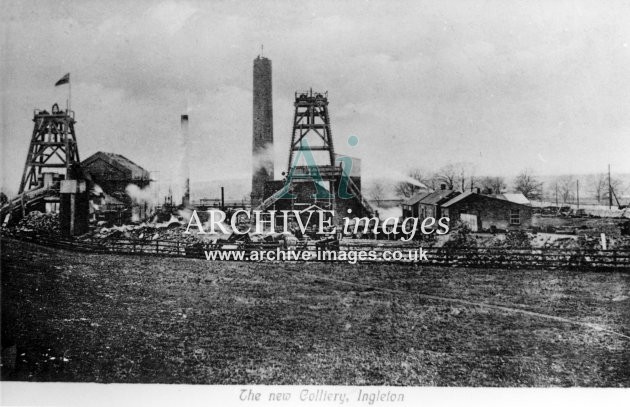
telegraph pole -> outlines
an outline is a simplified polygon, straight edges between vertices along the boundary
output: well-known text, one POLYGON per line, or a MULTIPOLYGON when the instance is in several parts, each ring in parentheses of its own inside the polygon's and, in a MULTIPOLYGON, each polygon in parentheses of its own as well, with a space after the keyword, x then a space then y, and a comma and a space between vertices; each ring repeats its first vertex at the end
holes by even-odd
POLYGON ((608 186, 609 204, 609 209, 613 208, 612 207, 612 191, 611 178, 610 163, 608 166, 608 186))
POLYGON ((579 209, 579 179, 577 179, 576 182, 576 188, 577 204, 577 209, 579 209))

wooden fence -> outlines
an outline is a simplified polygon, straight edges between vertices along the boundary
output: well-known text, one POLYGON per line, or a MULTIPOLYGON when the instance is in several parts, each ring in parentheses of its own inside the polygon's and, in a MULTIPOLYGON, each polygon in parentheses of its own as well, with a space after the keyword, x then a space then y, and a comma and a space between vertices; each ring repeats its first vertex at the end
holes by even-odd
MULTIPOLYGON (((366 257, 361 263, 369 262, 412 263, 450 267, 513 268, 548 269, 552 268, 584 270, 607 270, 630 271, 630 249, 602 250, 593 249, 523 248, 443 248, 406 245, 381 245, 358 240, 341 243, 338 248, 324 247, 312 242, 303 242, 290 250, 311 252, 311 261, 343 261, 347 261, 348 255, 357 256, 359 252, 364 252, 366 257), (422 247, 427 259, 422 261, 419 251, 422 247), (326 258, 317 256, 317 252, 328 251, 326 258), (383 256, 391 256, 398 251, 397 258, 387 258, 383 256), (341 252, 345 252, 344 260, 339 260, 341 252), (377 260, 369 258, 371 252, 376 256, 377 260)), ((205 259, 205 251, 219 250, 224 251, 243 251, 249 254, 253 251, 286 250, 281 244, 261 242, 244 244, 232 243, 193 243, 165 240, 111 239, 88 241, 71 240, 39 235, 18 235, 11 238, 52 247, 87 253, 103 253, 181 257, 205 259)))

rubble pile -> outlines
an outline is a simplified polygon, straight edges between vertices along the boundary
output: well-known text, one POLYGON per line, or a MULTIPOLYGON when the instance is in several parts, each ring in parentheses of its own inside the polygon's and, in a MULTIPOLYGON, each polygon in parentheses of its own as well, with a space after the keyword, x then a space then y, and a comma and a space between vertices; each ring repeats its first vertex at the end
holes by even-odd
POLYGON ((132 224, 126 225, 108 227, 100 225, 91 233, 83 238, 91 241, 100 242, 117 239, 124 239, 146 241, 177 241, 187 243, 194 243, 203 240, 213 240, 219 238, 227 238, 227 236, 217 235, 208 235, 198 234, 196 228, 191 229, 190 234, 184 234, 186 227, 186 222, 172 215, 169 219, 159 222, 158 218, 154 218, 152 222, 147 222, 136 225, 132 224))
POLYGON ((34 232, 40 234, 58 235, 60 232, 59 221, 59 217, 58 213, 44 213, 37 211, 32 211, 24 217, 12 228, 14 233, 23 233, 34 232))
POLYGON ((87 238, 91 240, 104 240, 119 239, 142 240, 146 241, 155 240, 166 240, 193 241, 197 240, 193 234, 189 235, 182 234, 184 230, 181 223, 176 219, 172 218, 168 221, 159 223, 144 223, 137 225, 127 225, 107 227, 97 227, 87 238))

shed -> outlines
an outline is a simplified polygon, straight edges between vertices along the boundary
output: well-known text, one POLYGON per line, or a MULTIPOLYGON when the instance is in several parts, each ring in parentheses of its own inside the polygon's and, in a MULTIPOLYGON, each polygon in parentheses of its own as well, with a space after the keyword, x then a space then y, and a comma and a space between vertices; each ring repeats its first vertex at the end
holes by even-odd
POLYGON ((522 202, 528 202, 524 196, 522 197, 517 194, 486 195, 473 192, 465 192, 447 201, 442 204, 442 215, 449 218, 451 225, 458 220, 468 225, 474 231, 491 230, 505 230, 526 228, 531 226, 532 214, 532 209, 530 205, 522 202))
POLYGON ((428 191, 422 191, 415 194, 411 197, 402 203, 402 213, 404 218, 413 217, 419 217, 419 207, 418 202, 425 197, 431 193, 428 191))

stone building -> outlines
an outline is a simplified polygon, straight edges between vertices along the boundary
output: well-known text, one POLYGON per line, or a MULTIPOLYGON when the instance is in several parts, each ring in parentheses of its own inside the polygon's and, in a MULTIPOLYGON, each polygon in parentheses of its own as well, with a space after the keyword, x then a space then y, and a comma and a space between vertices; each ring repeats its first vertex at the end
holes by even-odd
POLYGON ((526 198, 521 194, 510 194, 488 195, 472 192, 465 192, 441 204, 442 215, 450 218, 450 224, 460 221, 468 225, 472 231, 510 230, 531 227, 532 217, 532 208, 526 198))
POLYGON ((460 194, 460 192, 444 188, 433 192, 422 191, 418 193, 403 204, 403 217, 419 217, 421 220, 428 217, 433 217, 437 219, 442 217, 441 204, 460 194))

